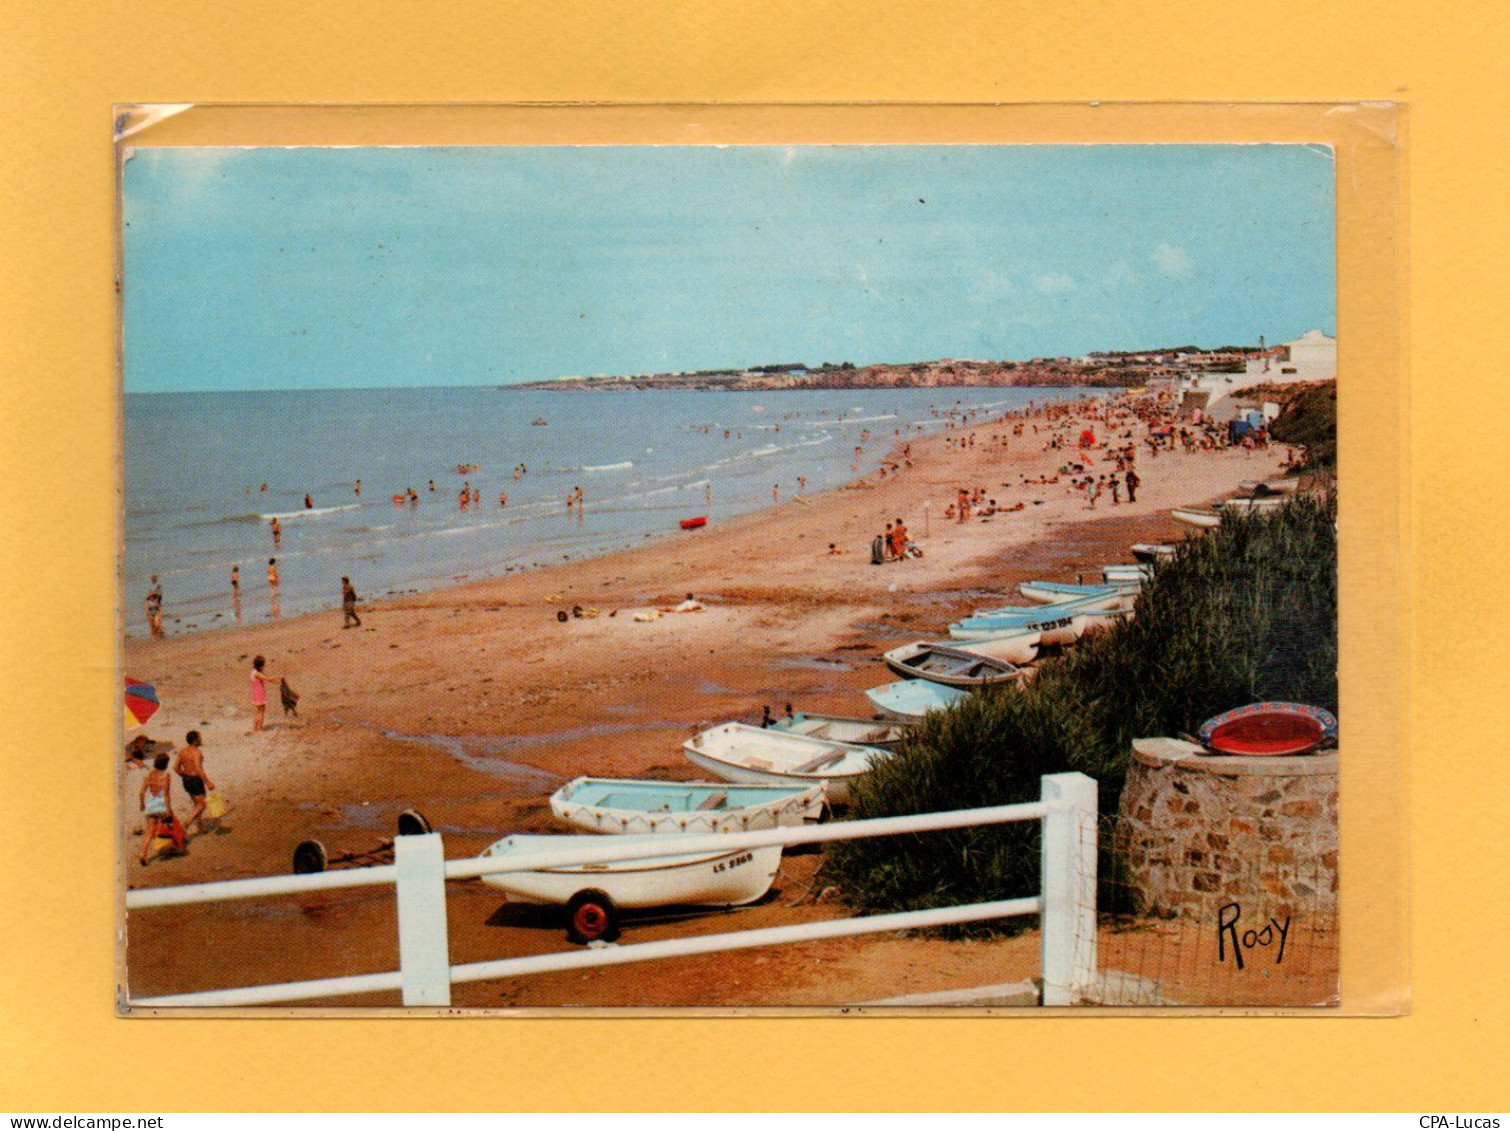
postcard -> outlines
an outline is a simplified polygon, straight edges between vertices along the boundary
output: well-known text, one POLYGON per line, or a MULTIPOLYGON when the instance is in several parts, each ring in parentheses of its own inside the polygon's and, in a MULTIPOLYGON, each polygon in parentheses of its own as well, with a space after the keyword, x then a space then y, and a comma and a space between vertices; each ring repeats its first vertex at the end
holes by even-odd
POLYGON ((1336 157, 1325 144, 126 147, 120 163, 124 718, 117 780, 126 1013, 185 1008, 607 1010, 1332 1007, 1339 1001, 1339 799, 1336 157))

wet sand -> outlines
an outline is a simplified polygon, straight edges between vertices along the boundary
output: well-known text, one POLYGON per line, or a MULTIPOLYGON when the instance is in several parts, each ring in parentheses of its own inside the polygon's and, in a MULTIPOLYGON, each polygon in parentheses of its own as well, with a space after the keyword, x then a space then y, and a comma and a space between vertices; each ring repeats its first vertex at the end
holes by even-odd
MULTIPOLYGON (((1005 451, 987 440, 1007 427, 985 423, 912 441, 913 468, 692 532, 659 532, 640 549, 363 606, 363 627, 343 630, 335 595, 330 611, 253 626, 126 642, 126 670, 156 685, 165 705, 144 731, 179 744, 189 727, 203 731, 208 772, 233 804, 218 831, 192 838, 188 854, 139 866, 138 770, 122 775, 122 870, 130 886, 158 886, 286 872, 296 843, 316 837, 333 855, 372 848, 391 837, 398 812, 417 807, 444 835, 448 857, 473 855, 507 832, 565 830, 549 815, 548 794, 577 774, 696 779, 679 745, 699 728, 731 720, 758 721, 763 706, 867 716, 863 689, 891 679, 878 654, 908 640, 945 636, 947 623, 980 604, 1015 600, 1016 583, 1036 577, 1063 580, 1130 557, 1129 543, 1182 537, 1167 510, 1229 494, 1240 481, 1276 474, 1284 451, 1138 455, 1139 501, 1091 508, 1066 483, 1020 486, 1020 475, 1052 474, 1068 453, 1043 450, 1050 431, 1011 438, 1005 451), (272 693, 266 732, 251 735, 247 680, 256 653, 301 693, 298 718, 284 717, 272 693), (1023 500, 1026 510, 958 524, 942 517, 957 487, 980 485, 1004 507, 1023 500), (900 515, 925 557, 872 567, 869 540, 900 515), (634 610, 673 606, 691 591, 707 609, 639 624, 634 610), (600 615, 559 623, 555 613, 577 604, 600 615), (977 446, 959 451, 946 441, 974 431, 977 446)), ((457 1006, 822 1006, 1026 978, 1038 972, 1036 944, 1031 934, 983 943, 879 936, 456 987, 457 1006)), ((393 890, 379 889, 132 913, 127 956, 132 997, 398 968, 393 890)), ((558 916, 504 904, 502 894, 475 882, 450 885, 452 963, 568 949, 558 916)), ((626 942, 846 916, 840 892, 812 890, 820 855, 787 855, 770 898, 749 910, 629 923, 626 942)), ((367 995, 340 1005, 397 1005, 396 995, 367 995)))

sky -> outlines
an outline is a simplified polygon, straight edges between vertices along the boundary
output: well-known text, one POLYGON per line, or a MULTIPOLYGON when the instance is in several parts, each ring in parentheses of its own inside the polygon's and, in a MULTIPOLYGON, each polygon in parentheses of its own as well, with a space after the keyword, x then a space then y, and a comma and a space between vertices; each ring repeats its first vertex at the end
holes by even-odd
POLYGON ((507 384, 570 375, 642 373, 768 364, 1078 356, 1096 350, 1287 341, 1314 327, 1335 333, 1334 159, 1325 147, 1292 145, 1200 146, 948 146, 137 149, 123 170, 125 381, 127 392, 507 384))

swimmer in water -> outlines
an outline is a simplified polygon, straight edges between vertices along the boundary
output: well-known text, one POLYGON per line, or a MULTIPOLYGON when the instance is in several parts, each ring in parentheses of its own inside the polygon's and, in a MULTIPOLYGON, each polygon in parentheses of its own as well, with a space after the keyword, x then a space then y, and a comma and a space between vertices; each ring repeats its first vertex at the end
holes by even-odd
POLYGON ((280 521, 275 516, 270 523, 274 546, 278 547, 281 541, 282 529, 280 521))
POLYGON ((304 505, 305 509, 313 509, 313 504, 312 497, 308 492, 304 497, 304 505))

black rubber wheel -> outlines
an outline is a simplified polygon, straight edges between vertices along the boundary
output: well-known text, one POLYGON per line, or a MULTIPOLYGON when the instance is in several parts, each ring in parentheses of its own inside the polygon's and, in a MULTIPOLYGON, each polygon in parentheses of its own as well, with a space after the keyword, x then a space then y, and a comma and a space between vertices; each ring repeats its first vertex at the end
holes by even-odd
POLYGON ((328 855, 323 845, 318 840, 306 840, 297 845, 294 851, 292 863, 294 874, 312 874, 326 871, 328 863, 328 855))
POLYGON ((575 894, 567 905, 567 939, 573 943, 584 944, 597 940, 610 942, 619 937, 619 914, 612 900, 603 892, 593 889, 588 889, 575 894))
POLYGON ((432 825, 424 815, 417 810, 412 809, 402 812, 397 818, 397 832, 399 836, 421 835, 430 834, 433 830, 432 825))

